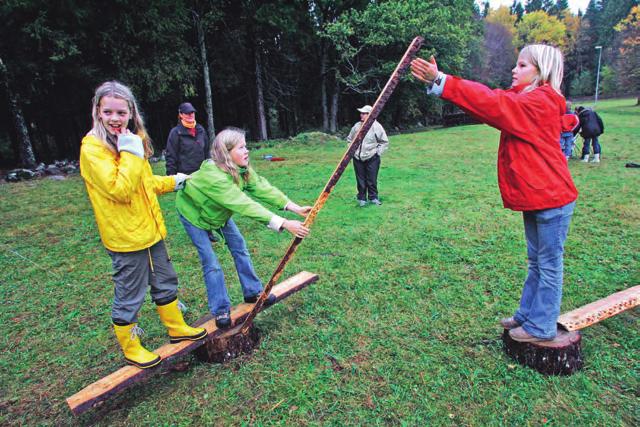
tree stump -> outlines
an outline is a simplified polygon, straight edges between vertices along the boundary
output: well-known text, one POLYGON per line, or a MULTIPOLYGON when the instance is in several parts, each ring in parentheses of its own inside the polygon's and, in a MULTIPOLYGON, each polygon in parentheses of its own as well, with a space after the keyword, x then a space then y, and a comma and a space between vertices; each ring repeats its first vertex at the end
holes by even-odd
POLYGON ((205 339, 205 343, 194 352, 197 358, 202 361, 212 363, 225 363, 244 354, 251 354, 254 348, 258 345, 260 338, 259 330, 252 324, 246 334, 241 333, 242 322, 240 324, 230 329, 222 335, 208 339, 205 339))
POLYGON ((521 364, 532 368, 545 375, 570 375, 580 370, 583 366, 583 360, 581 348, 581 334, 577 331, 570 332, 559 329, 556 338, 551 341, 531 343, 525 343, 516 341, 511 338, 507 330, 505 329, 502 336, 505 353, 521 364))

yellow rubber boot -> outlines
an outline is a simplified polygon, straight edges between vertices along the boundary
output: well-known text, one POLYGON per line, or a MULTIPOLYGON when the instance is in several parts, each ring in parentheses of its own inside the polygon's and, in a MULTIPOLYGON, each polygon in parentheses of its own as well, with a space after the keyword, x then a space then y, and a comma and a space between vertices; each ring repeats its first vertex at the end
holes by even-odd
POLYGON ((124 326, 114 325, 115 334, 123 351, 126 361, 131 364, 143 369, 149 368, 158 365, 161 361, 161 357, 156 354, 149 351, 142 346, 140 340, 139 335, 141 330, 135 323, 124 326))
POLYGON ((162 322, 168 330, 171 344, 187 340, 195 341, 206 337, 207 333, 206 328, 192 328, 185 323, 181 312, 178 306, 178 301, 177 299, 170 303, 165 305, 158 305, 157 308, 160 318, 162 322))

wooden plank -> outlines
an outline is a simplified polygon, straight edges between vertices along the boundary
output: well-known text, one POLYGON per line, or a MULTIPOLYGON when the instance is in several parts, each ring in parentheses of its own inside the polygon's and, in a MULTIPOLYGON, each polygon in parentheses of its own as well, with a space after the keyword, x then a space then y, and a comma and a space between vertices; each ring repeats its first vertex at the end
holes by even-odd
MULTIPOLYGON (((74 415, 79 415, 99 403, 135 384, 143 379, 161 371, 161 367, 166 366, 178 357, 191 352, 202 345, 207 341, 215 339, 227 331, 216 328, 214 318, 210 314, 198 320, 195 325, 205 327, 208 332, 208 336, 205 340, 195 341, 185 341, 174 344, 166 344, 154 351, 164 359, 158 367, 147 369, 141 369, 134 366, 128 365, 86 387, 82 390, 66 399, 67 403, 74 415)), ((303 271, 273 287, 272 292, 276 297, 278 302, 318 280, 318 274, 303 271)), ((232 308, 231 313, 232 326, 240 324, 253 308, 254 304, 243 303, 232 308)), ((262 309, 269 308, 263 306, 262 309)))
POLYGON ((640 285, 637 285, 581 307, 561 315, 557 322, 568 331, 573 331, 582 329, 627 310, 640 305, 640 285))

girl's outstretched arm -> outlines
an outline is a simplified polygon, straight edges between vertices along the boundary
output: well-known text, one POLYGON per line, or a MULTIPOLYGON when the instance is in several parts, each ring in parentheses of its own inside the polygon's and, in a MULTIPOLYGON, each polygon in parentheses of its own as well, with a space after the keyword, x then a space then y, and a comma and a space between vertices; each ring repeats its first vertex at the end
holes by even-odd
POLYGON ((559 118, 562 112, 560 104, 556 104, 549 95, 556 92, 548 85, 525 93, 520 93, 510 90, 492 89, 480 83, 442 74, 438 69, 435 60, 432 56, 429 62, 419 58, 412 61, 411 69, 415 78, 430 85, 441 80, 441 87, 430 89, 430 93, 441 95, 442 99, 448 100, 486 124, 514 135, 520 139, 534 143, 538 141, 531 141, 531 129, 539 127, 541 123, 545 123, 553 117, 559 118))

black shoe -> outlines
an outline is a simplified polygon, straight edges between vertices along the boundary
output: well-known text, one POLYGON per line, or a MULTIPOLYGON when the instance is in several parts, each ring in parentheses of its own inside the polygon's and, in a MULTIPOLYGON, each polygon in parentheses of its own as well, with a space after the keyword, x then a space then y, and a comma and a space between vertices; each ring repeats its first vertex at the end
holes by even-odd
MULTIPOLYGON (((269 306, 273 305, 277 300, 277 297, 273 294, 269 294, 267 298, 264 303, 264 306, 269 306)), ((247 303, 256 303, 260 295, 261 294, 257 294, 257 295, 250 296, 248 297, 244 297, 244 302, 247 303)))
POLYGON ((215 315, 215 323, 217 328, 221 329, 228 328, 231 324, 230 312, 228 311, 226 312, 221 314, 215 315))

